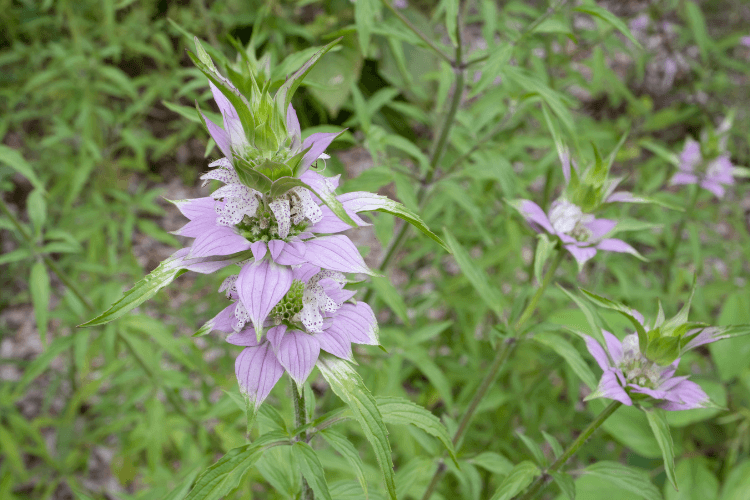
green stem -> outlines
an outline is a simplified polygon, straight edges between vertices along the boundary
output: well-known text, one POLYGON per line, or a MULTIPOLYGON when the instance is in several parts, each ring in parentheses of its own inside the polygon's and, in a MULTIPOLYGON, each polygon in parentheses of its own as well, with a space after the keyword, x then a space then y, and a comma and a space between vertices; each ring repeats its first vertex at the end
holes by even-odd
MULTIPOLYGON (((417 199, 420 211, 424 208, 428 187, 432 183, 437 167, 447 145, 450 131, 455 121, 455 117, 459 108, 465 88, 465 78, 463 69, 456 69, 456 76, 455 89, 449 109, 433 147, 430 159, 428 171, 420 183, 417 194, 417 199)), ((386 252, 377 269, 382 272, 387 268, 407 235, 410 225, 404 222, 395 237, 391 241, 386 252)), ((460 65, 462 58, 462 46, 459 29, 459 43, 456 49, 456 60, 460 65)), ((372 297, 374 291, 370 287, 363 297, 363 301, 368 302, 372 297)))
POLYGON ((578 437, 551 466, 546 469, 534 482, 525 493, 515 500, 532 500, 548 484, 550 477, 550 473, 555 472, 570 459, 587 440, 623 403, 616 401, 612 401, 578 437))
POLYGON ((11 221, 16 228, 18 232, 28 244, 35 255, 41 257, 46 266, 57 275, 60 280, 84 305, 89 311, 94 311, 94 306, 89 300, 66 275, 62 272, 53 260, 46 255, 40 254, 37 248, 34 240, 24 229, 20 222, 7 206, 2 198, 0 198, 0 209, 11 221))
POLYGON ((453 66, 454 62, 449 56, 418 28, 400 12, 392 6, 388 0, 381 0, 384 6, 389 10, 407 27, 413 32, 423 41, 441 58, 453 66))
MULTIPOLYGON (((308 423, 305 405, 304 388, 299 386, 290 378, 295 420, 295 428, 298 428, 308 423)), ((301 493, 300 500, 314 500, 314 493, 303 476, 301 476, 301 493)), ((293 439, 297 441, 307 442, 307 431, 305 430, 293 439)))
POLYGON ((688 204, 678 225, 673 238, 668 249, 667 263, 665 267, 663 288, 664 292, 668 292, 671 281, 672 274, 672 270, 676 256, 677 250, 682 239, 682 233, 688 220, 692 219, 692 215, 700 192, 699 186, 695 185, 692 192, 689 196, 688 204))
MULTIPOLYGON (((520 337, 518 332, 533 314, 541 297, 551 281, 564 256, 563 250, 560 249, 544 277, 539 287, 514 326, 512 335, 508 337, 498 350, 484 378, 480 384, 462 418, 452 440, 453 444, 457 447, 468 427, 475 412, 489 389, 494 383, 496 377, 514 349, 520 337)), ((428 500, 431 496, 445 471, 444 463, 441 463, 432 478, 421 500, 428 500)))

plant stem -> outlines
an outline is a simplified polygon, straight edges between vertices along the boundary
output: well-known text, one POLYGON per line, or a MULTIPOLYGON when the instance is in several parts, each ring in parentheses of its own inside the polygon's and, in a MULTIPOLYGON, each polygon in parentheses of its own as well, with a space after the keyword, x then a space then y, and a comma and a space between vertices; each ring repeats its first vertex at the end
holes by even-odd
MULTIPOLYGON (((419 209, 423 210, 426 199, 427 191, 434 178, 437 167, 447 146, 449 135, 462 99, 466 84, 464 70, 457 67, 461 65, 462 57, 462 42, 459 28, 458 33, 458 45, 456 49, 456 64, 451 63, 454 67, 456 72, 455 89, 448 112, 442 125, 431 152, 428 171, 420 183, 417 194, 417 200, 419 204, 419 209)), ((406 236, 410 225, 404 222, 395 237, 391 241, 385 255, 377 267, 378 271, 384 271, 389 265, 406 236)), ((371 287, 363 297, 363 301, 368 302, 374 293, 371 287)), ((386 5, 388 0, 383 0, 386 5)))
MULTIPOLYGON (((308 424, 307 414, 305 406, 304 388, 299 386, 290 378, 294 410, 295 424, 295 428, 308 424)), ((314 493, 302 474, 301 476, 301 493, 300 500, 314 500, 314 493)), ((299 435, 294 438, 295 441, 307 442, 307 431, 302 431, 299 435)))
MULTIPOLYGON (((453 444, 457 447, 468 427, 475 412, 503 366, 514 349, 518 341, 521 337, 518 333, 535 311, 539 301, 552 279, 564 256, 562 248, 560 249, 554 259, 537 290, 514 325, 512 335, 508 337, 498 350, 489 369, 473 397, 461 420, 452 440, 453 444)), ((445 469, 441 462, 421 500, 428 500, 442 477, 445 469)))
POLYGON ((41 257, 46 266, 57 275, 60 280, 84 305, 89 311, 94 311, 94 306, 89 300, 66 275, 62 272, 54 261, 46 255, 43 255, 39 253, 34 240, 24 229, 20 222, 7 206, 2 198, 0 198, 0 209, 11 221, 16 228, 18 232, 28 244, 35 255, 41 257))
POLYGON ((413 32, 423 41, 441 58, 453 66, 454 62, 448 54, 447 54, 400 12, 392 6, 388 0, 381 0, 384 6, 389 10, 407 27, 413 32))
POLYGON ((548 483, 550 477, 550 473, 555 472, 571 458, 588 439, 622 404, 617 401, 613 401, 601 412, 564 452, 551 466, 544 470, 542 474, 536 479, 525 493, 515 500, 532 500, 548 483))
POLYGON ((664 292, 668 292, 672 275, 672 270, 676 256, 677 250, 682 239, 682 233, 688 220, 691 219, 700 191, 700 187, 696 185, 692 186, 693 191, 689 196, 688 204, 678 225, 673 238, 668 249, 667 263, 664 274, 664 279, 663 288, 664 292))

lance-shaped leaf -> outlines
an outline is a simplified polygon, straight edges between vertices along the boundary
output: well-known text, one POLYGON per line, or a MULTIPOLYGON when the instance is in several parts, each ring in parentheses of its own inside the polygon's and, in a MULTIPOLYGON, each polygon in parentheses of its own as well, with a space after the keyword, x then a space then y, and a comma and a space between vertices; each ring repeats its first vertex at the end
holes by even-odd
POLYGON ((277 197, 287 192, 294 187, 303 187, 309 190, 313 193, 337 216, 352 227, 358 227, 357 223, 347 213, 342 204, 335 196, 333 192, 327 192, 320 189, 316 190, 308 184, 297 178, 291 177, 282 177, 274 182, 269 191, 271 197, 277 197))
POLYGON ((674 445, 664 410, 652 409, 645 412, 649 425, 661 450, 666 474, 668 479, 677 491, 677 487, 674 458, 674 445))
POLYGON ((270 260, 263 260, 250 265, 245 265, 240 272, 236 284, 239 297, 249 315, 259 342, 263 332, 263 324, 271 310, 279 303, 289 290, 293 281, 293 273, 290 267, 279 265, 270 260))
POLYGON ((339 196, 338 200, 355 213, 366 211, 375 211, 387 213, 400 218, 411 224, 443 247, 446 251, 451 252, 451 250, 436 234, 432 232, 418 215, 403 205, 386 197, 367 192, 351 192, 339 196))
POLYGON ((367 484, 364 471, 364 465, 356 449, 350 441, 343 435, 330 429, 323 429, 320 434, 330 446, 345 458, 353 469, 367 499, 368 493, 367 484))
POLYGON ((410 401, 403 398, 389 397, 378 397, 376 400, 378 407, 385 422, 388 423, 402 425, 412 425, 439 439, 444 445, 450 454, 457 467, 458 465, 454 448, 446 427, 441 423, 439 419, 426 409, 410 401))
POLYGON ((641 352, 645 352, 647 348, 648 337, 642 322, 642 318, 638 318, 634 313, 635 311, 625 305, 597 295, 582 288, 581 291, 592 302, 596 305, 619 312, 629 320, 638 334, 640 347, 641 352))
POLYGON ((509 500, 525 489, 534 479, 540 472, 539 468, 531 461, 523 461, 517 465, 510 471, 492 497, 491 500, 509 500))
POLYGON ((593 391, 598 385, 596 378, 577 350, 566 340, 559 335, 549 332, 541 332, 534 335, 533 339, 538 342, 552 349, 565 360, 584 383, 593 391))
POLYGON ((292 451, 300 466, 302 474, 313 491, 315 497, 325 500, 332 500, 325 477, 323 467, 316 453, 310 445, 304 442, 298 441, 292 447, 292 451))
MULTIPOLYGON (((248 101, 230 81, 218 73, 214 65, 208 65, 192 52, 188 51, 188 55, 199 70, 216 86, 232 105, 235 109, 242 125, 244 133, 251 135, 250 139, 253 140, 252 135, 256 127, 255 121, 248 101)), ((195 38, 196 47, 202 49, 199 39, 195 38)))
POLYGON ((318 52, 314 55, 281 86, 275 95, 274 99, 279 112, 285 116, 293 95, 303 80, 320 58, 343 39, 343 37, 339 37, 325 46, 318 52))
POLYGON ((388 432, 375 400, 366 387, 360 376, 352 368, 349 363, 330 355, 322 354, 319 359, 317 366, 333 390, 348 406, 363 430, 375 453, 377 460, 382 472, 386 488, 391 499, 397 500, 394 475, 390 444, 388 440, 388 432))
POLYGON ((449 251, 453 254, 462 272, 482 300, 499 318, 503 316, 503 298, 497 288, 490 284, 486 272, 477 265, 477 263, 448 230, 444 227, 444 232, 449 251))
POLYGON ((235 448, 226 453, 223 457, 204 471, 197 479, 185 500, 218 500, 227 494, 236 487, 242 477, 247 471, 262 455, 265 450, 280 445, 290 444, 288 436, 281 432, 271 432, 260 437, 253 443, 235 448))
POLYGON ((662 496, 658 489, 651 482, 649 475, 646 471, 611 461, 601 461, 584 468, 584 473, 588 475, 598 476, 620 487, 638 495, 645 500, 662 500, 662 496))
POLYGON ((170 283, 176 278, 189 270, 205 274, 213 272, 242 259, 235 256, 226 256, 227 260, 197 259, 186 259, 189 247, 178 251, 164 261, 148 275, 138 282, 106 311, 92 320, 82 324, 78 327, 89 327, 105 324, 121 317, 155 295, 161 289, 170 283))

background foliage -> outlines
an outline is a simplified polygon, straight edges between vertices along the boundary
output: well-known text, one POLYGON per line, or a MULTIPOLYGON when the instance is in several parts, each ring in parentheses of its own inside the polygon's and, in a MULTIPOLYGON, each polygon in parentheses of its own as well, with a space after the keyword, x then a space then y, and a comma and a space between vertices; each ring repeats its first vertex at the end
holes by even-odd
MULTIPOLYGON (((105 307, 179 245, 178 238, 164 232, 179 228, 182 216, 164 200, 203 196, 197 178, 216 154, 191 109, 195 100, 210 110, 207 82, 185 57, 193 33, 230 58, 243 46, 277 79, 296 69, 314 49, 343 34, 341 47, 325 56, 293 99, 305 133, 349 127, 335 144, 328 171, 343 174, 342 191, 372 189, 399 199, 466 252, 463 263, 386 215, 373 217, 373 230, 354 235, 373 269, 388 259, 387 277, 360 285, 373 297, 387 353, 373 348, 357 349, 358 369, 374 396, 403 396, 431 410, 452 432, 501 339, 503 325, 518 314, 534 285, 535 236, 503 199, 523 197, 547 206, 563 182, 557 155, 541 111, 547 105, 567 141, 593 160, 590 142, 606 153, 628 132, 613 168, 630 190, 685 207, 689 190, 663 187, 673 172, 662 151, 679 152, 685 140, 737 110, 729 142, 734 164, 749 165, 750 48, 739 43, 750 31, 750 6, 740 0, 597 2, 617 17, 604 19, 584 12, 595 2, 574 2, 412 1, 400 12, 445 49, 460 41, 465 61, 478 61, 465 70, 466 88, 455 100, 454 71, 378 2, 340 0, 283 2, 124 1, 0 1, 0 191, 21 228, 6 213, 0 219, 0 364, 0 498, 180 498, 198 472, 244 440, 244 410, 235 403, 234 348, 215 336, 193 339, 189 336, 223 306, 216 276, 185 276, 135 313, 105 327, 81 330, 74 327, 105 307), (459 106, 443 157, 433 156, 441 123, 455 101, 459 106), (399 233, 402 244, 387 258, 386 250, 399 233), (472 279, 471 267, 487 273, 488 279, 472 279), (463 27, 456 41, 455 7, 463 27)), ((632 221, 628 239, 650 262, 641 262, 628 255, 600 254, 580 273, 568 258, 554 280, 567 289, 583 286, 654 316, 660 297, 669 316, 685 301, 694 272, 699 281, 691 319, 717 324, 749 323, 750 197, 746 183, 735 187, 722 202, 702 191, 682 234, 674 234, 682 213, 648 205, 613 209, 612 215, 632 221), (672 264, 666 250, 675 237, 684 239, 672 264)), ((668 499, 741 499, 750 491, 750 343, 739 338, 690 353, 681 363, 724 410, 693 410, 669 415, 677 456, 678 493, 665 481, 660 452, 642 413, 622 407, 569 463, 580 498, 642 498, 608 480, 612 471, 583 468, 603 460, 639 467, 668 499)), ((489 499, 515 463, 548 460, 558 442, 567 445, 601 408, 581 400, 590 391, 559 353, 568 345, 594 367, 581 342, 561 330, 561 324, 589 330, 585 316, 560 289, 550 287, 534 319, 536 331, 555 334, 523 342, 482 404, 458 452, 460 470, 448 460, 442 498, 489 499)), ((418 429, 390 425, 399 498, 420 498, 444 450, 440 442, 418 429)), ((294 458, 288 448, 273 448, 246 475, 231 498, 291 498, 300 480, 287 466, 294 458)), ((363 495, 347 461, 337 451, 335 434, 316 443, 334 498, 359 498, 363 495)), ((266 431, 291 423, 291 401, 280 383, 264 406, 258 425, 266 431)), ((349 423, 339 429, 357 442, 371 498, 382 498, 376 462, 358 426, 349 423)), ((312 400, 321 413, 341 405, 319 375, 312 400)), ((626 326, 620 317, 602 314, 617 332, 626 326)))

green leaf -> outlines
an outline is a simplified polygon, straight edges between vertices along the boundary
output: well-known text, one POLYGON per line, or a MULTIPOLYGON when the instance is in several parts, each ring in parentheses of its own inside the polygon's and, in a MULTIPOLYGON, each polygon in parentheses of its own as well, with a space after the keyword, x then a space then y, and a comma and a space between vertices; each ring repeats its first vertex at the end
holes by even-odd
POLYGON ((677 488, 674 459, 674 445, 667 420, 663 410, 657 409, 653 409, 645 412, 648 422, 660 448, 662 453, 665 469, 667 477, 677 491, 677 488))
POLYGON ((372 193, 358 192, 357 207, 356 212, 371 211, 383 212, 400 218, 413 225, 424 234, 439 244, 450 253, 451 249, 434 233, 431 231, 417 214, 403 205, 386 197, 372 193))
POLYGON ((509 500, 521 492, 532 483, 535 477, 539 475, 541 471, 535 464, 530 461, 523 461, 514 467, 508 474, 490 499, 493 500, 509 500))
POLYGON ((44 192, 44 186, 34 172, 31 166, 18 151, 7 146, 0 144, 0 163, 4 163, 26 178, 35 188, 44 192))
POLYGON ((621 464, 617 462, 607 461, 601 461, 587 467, 583 471, 588 474, 600 477, 609 481, 613 484, 640 496, 645 500, 662 500, 662 496, 657 488, 651 482, 648 472, 643 470, 621 464))
POLYGON ((332 500, 325 477, 323 467, 316 453, 309 444, 299 441, 293 444, 292 448, 294 456, 296 457, 301 469, 302 474, 313 491, 316 498, 321 498, 324 500, 332 500))
POLYGON ((641 44, 634 37, 627 26, 623 21, 606 9, 593 5, 587 5, 574 8, 573 10, 594 16, 606 22, 619 31, 638 48, 642 49, 641 44))
POLYGON ((529 72, 520 68, 512 66, 505 66, 503 72, 507 78, 513 82, 527 93, 537 94, 550 108, 571 135, 575 133, 575 128, 572 116, 569 110, 570 106, 565 103, 563 95, 549 87, 536 76, 529 72))
POLYGON ((391 499, 397 500, 391 450, 386 427, 375 400, 366 387, 360 376, 356 373, 348 363, 333 356, 321 353, 317 365, 326 380, 334 391, 349 407, 361 427, 372 447, 384 478, 385 486, 391 499))
MULTIPOLYGON (((745 339, 735 338, 750 331, 750 326, 720 326, 705 329, 712 338, 725 339, 720 342, 715 342, 708 345, 709 350, 720 379, 725 382, 742 375, 747 369, 750 356, 750 343, 745 339)), ((720 325, 731 325, 737 323, 750 323, 750 298, 745 290, 739 290, 725 297, 717 322, 720 325)))
POLYGON ((634 310, 622 304, 595 294, 584 289, 580 290, 592 302, 596 305, 609 309, 614 310, 625 316, 631 323, 638 334, 640 343, 640 348, 642 352, 646 352, 646 343, 647 335, 644 327, 633 314, 634 310))
POLYGON ((272 432, 261 436, 253 443, 232 449, 216 462, 199 475, 185 500, 217 500, 227 494, 234 489, 248 469, 260 458, 265 450, 275 446, 289 444, 289 439, 284 433, 272 432))
MULTIPOLYGON (((210 67, 201 61, 199 57, 195 56, 192 52, 188 51, 188 55, 196 66, 219 90, 229 101, 235 109, 239 118, 244 132, 253 142, 254 138, 253 135, 257 125, 253 116, 250 104, 245 97, 234 86, 230 81, 218 73, 215 67, 210 67)), ((201 47, 199 40, 195 38, 196 48, 201 47)), ((286 109, 283 116, 286 116, 286 109)))
POLYGON ((570 299, 574 301, 579 308, 584 314, 594 337, 602 344, 606 343, 602 333, 602 323, 596 310, 591 307, 590 303, 575 295, 560 285, 558 284, 558 288, 564 292, 570 299))
MULTIPOLYGON (((706 458, 702 456, 695 456, 680 460, 676 467, 676 475, 681 488, 679 492, 665 484, 664 491, 665 500, 717 500, 719 487, 719 482, 713 472, 709 469, 706 458)), ((734 467, 730 475, 742 468, 734 467)), ((746 481, 745 493, 750 485, 750 481, 746 481)), ((745 472, 747 479, 750 473, 750 469, 745 472)), ((743 497, 737 496, 738 500, 743 497)), ((728 480, 725 484, 729 484, 728 480)))
POLYGON ((357 34, 361 52, 364 56, 368 55, 371 34, 375 23, 375 16, 378 4, 376 0, 359 0, 354 3, 355 24, 357 28, 357 34))
POLYGON ((29 289, 31 296, 37 325, 42 343, 46 345, 46 340, 48 317, 48 310, 50 298, 50 279, 45 264, 40 261, 34 263, 31 269, 29 281, 29 289))
POLYGON ((597 379, 578 351, 565 339, 559 335, 549 332, 539 332, 532 337, 535 341, 552 349, 565 360, 579 377, 591 390, 595 390, 598 385, 597 379))
MULTIPOLYGON (((172 256, 161 263, 158 267, 137 283, 107 310, 98 316, 82 324, 78 327, 90 327, 105 324, 121 317, 155 295, 161 289, 186 272, 191 261, 183 258, 176 258, 172 256)), ((225 256, 228 261, 234 256, 225 256)))
POLYGON ((27 212, 36 232, 37 238, 41 233, 46 220, 47 208, 43 190, 38 188, 31 192, 26 200, 27 212))
POLYGON ((339 37, 325 46, 313 56, 299 69, 279 88, 274 97, 277 108, 281 116, 286 116, 287 109, 291 101, 293 94, 295 93, 301 82, 310 71, 320 58, 343 39, 343 37, 339 37))
POLYGON ((383 300, 388 307, 407 325, 411 325, 411 322, 409 318, 406 304, 398 291, 390 282, 387 277, 373 276, 371 279, 372 288, 376 291, 378 297, 383 300))
POLYGON ((258 191, 265 193, 269 191, 273 185, 273 181, 263 174, 255 170, 253 166, 245 160, 238 156, 234 156, 234 166, 241 183, 258 191))
POLYGON ((539 466, 547 468, 546 467, 548 464, 543 452, 537 443, 533 440, 527 436, 520 432, 515 432, 522 441, 527 448, 529 450, 539 466))
POLYGON ((709 54, 712 48, 713 43, 708 33, 705 17, 703 15, 699 6, 694 1, 687 1, 685 4, 685 11, 687 15, 687 20, 690 27, 690 33, 697 44, 700 52, 701 58, 704 64, 709 64, 709 54))
POLYGON ((22 378, 18 381, 13 390, 12 400, 16 401, 22 397, 27 386, 47 369, 54 359, 71 346, 74 340, 74 336, 55 337, 41 354, 25 367, 22 378))
POLYGON ((564 472, 556 471, 552 472, 548 473, 551 475, 554 481, 558 486, 566 497, 570 500, 575 500, 576 496, 576 488, 572 476, 564 472))
POLYGON ((556 458, 563 454, 563 449, 558 440, 553 436, 542 430, 541 432, 545 440, 550 446, 553 452, 554 457, 556 458))
MULTIPOLYGON (((168 109, 193 122, 198 123, 203 123, 202 117, 201 117, 199 112, 193 107, 176 104, 162 99, 162 104, 168 109)), ((216 122, 216 116, 208 116, 212 121, 216 122)), ((204 112, 204 114, 208 115, 208 112, 204 112)))
POLYGON ((475 261, 448 230, 444 227, 444 232, 448 250, 453 254, 459 267, 484 303, 499 317, 503 316, 502 306, 503 302, 500 292, 493 286, 490 283, 486 273, 476 265, 475 261))
POLYGON ((376 402, 383 419, 387 423, 401 425, 412 425, 417 427, 440 440, 446 448, 454 462, 458 466, 455 450, 451 439, 445 426, 441 423, 439 419, 428 410, 404 398, 388 397, 377 397, 376 402))
POLYGON ((472 98, 476 96, 493 83, 510 60, 514 46, 509 43, 504 43, 501 47, 492 49, 489 58, 483 66, 480 79, 473 87, 469 97, 472 98))
POLYGON ((346 459, 353 468, 359 482, 366 497, 368 496, 367 482, 365 476, 364 465, 356 449, 348 439, 343 435, 330 429, 324 429, 319 433, 329 445, 346 459))
POLYGON ((292 177, 282 177, 274 182, 270 189, 270 196, 275 197, 285 193, 294 187, 299 186, 306 188, 315 194, 337 216, 352 227, 357 227, 356 223, 346 212, 341 202, 337 200, 333 192, 321 191, 317 191, 299 179, 292 177))
POLYGON ((670 364, 678 358, 680 354, 680 347, 679 349, 680 339, 677 337, 661 337, 650 340, 644 354, 646 358, 662 366, 666 366, 670 364))
POLYGON ((460 29, 458 25, 459 4, 459 0, 444 0, 446 15, 446 29, 449 37, 453 45, 456 47, 458 46, 458 29, 460 29))
POLYGON ((550 239, 546 234, 543 233, 538 236, 538 240, 535 252, 534 265, 534 276, 538 283, 542 284, 544 265, 554 253, 556 245, 556 241, 550 239))
POLYGON ((494 474, 502 475, 506 475, 513 469, 513 464, 503 455, 493 452, 484 452, 469 460, 470 462, 485 469, 494 474))

